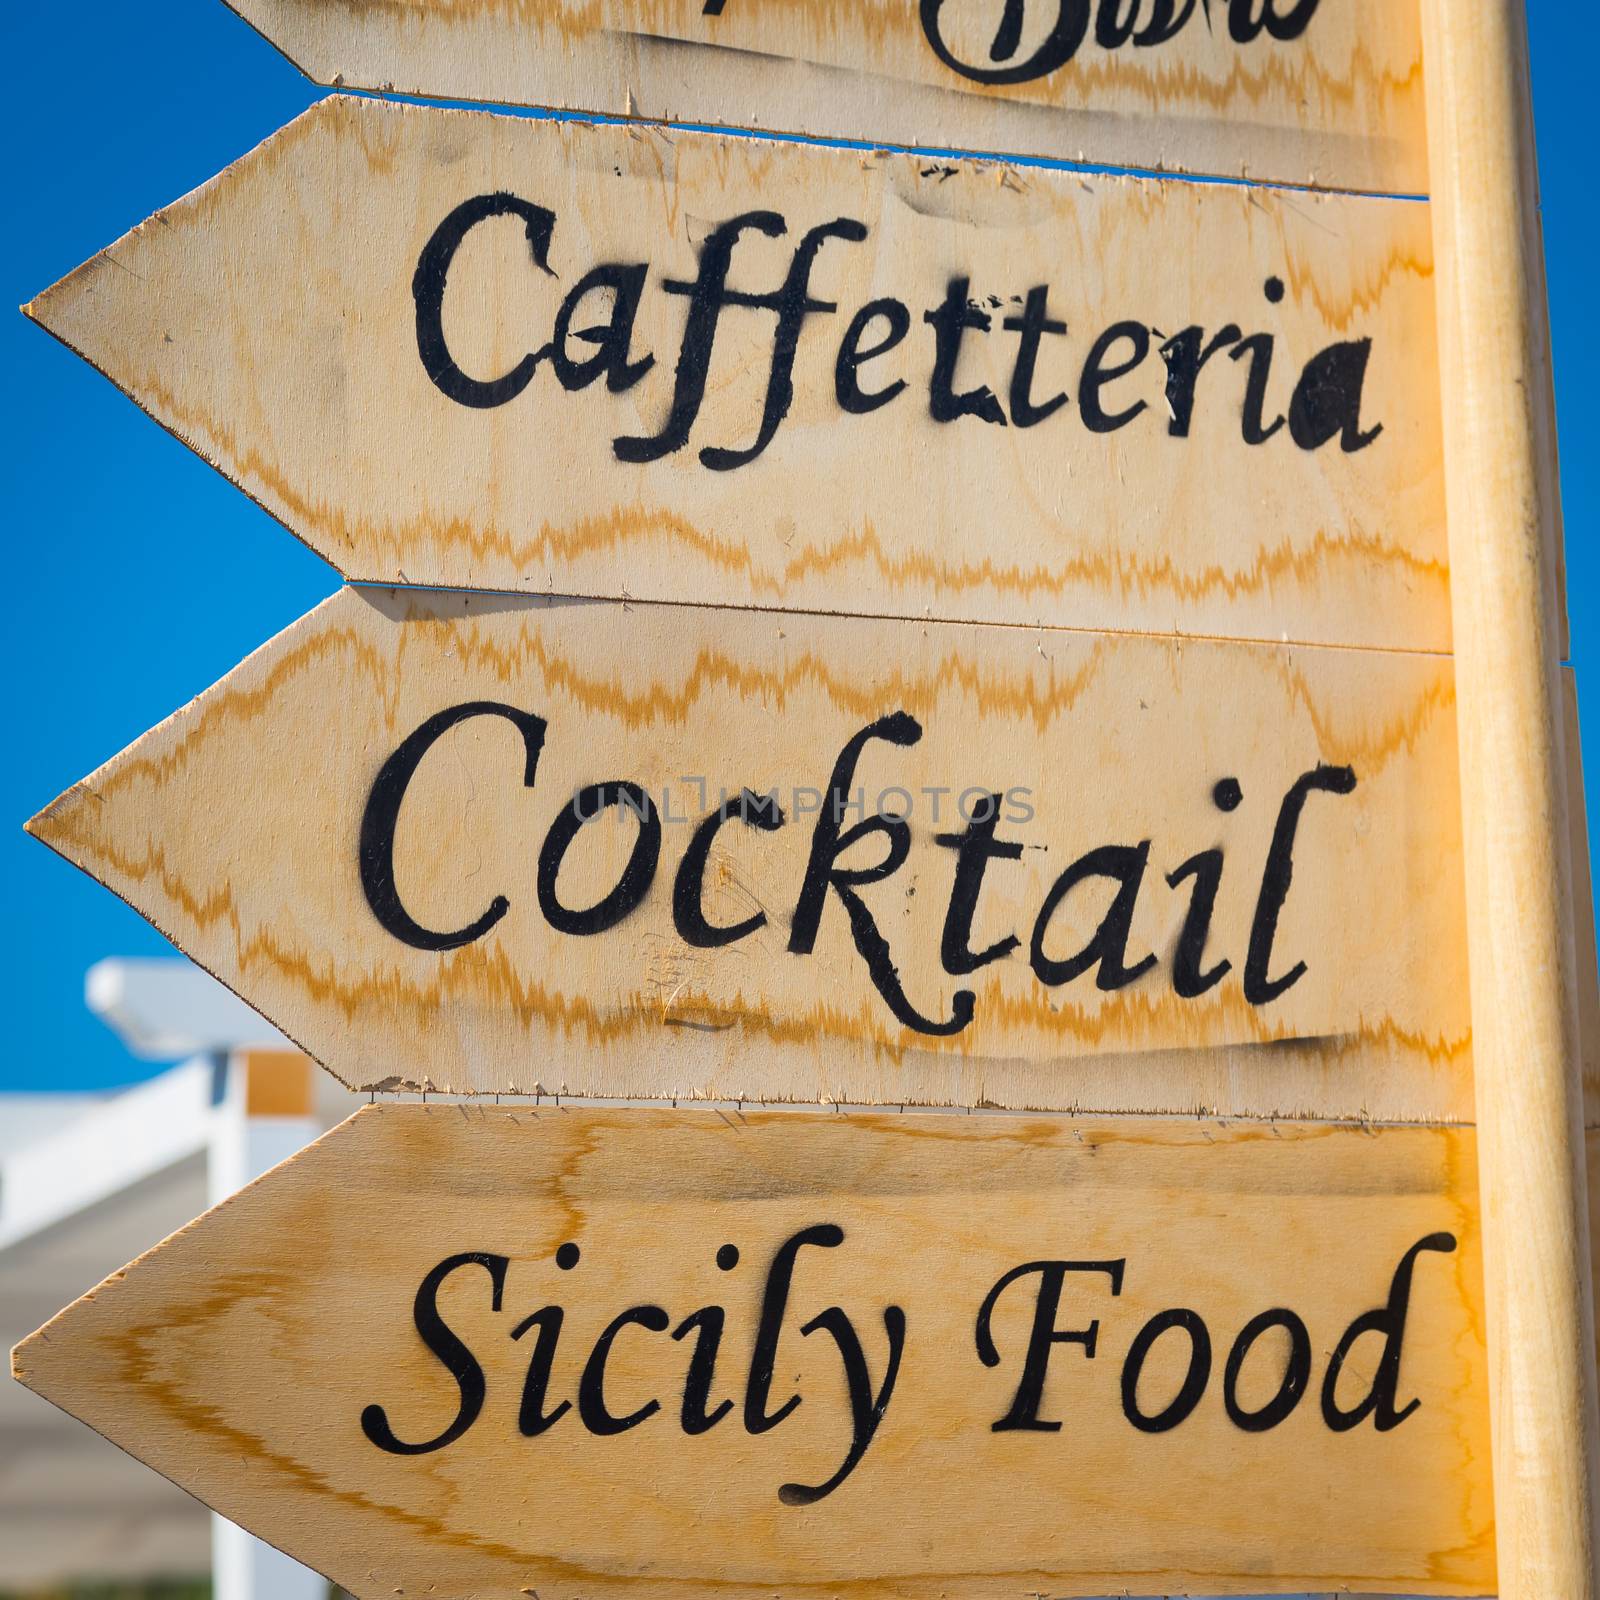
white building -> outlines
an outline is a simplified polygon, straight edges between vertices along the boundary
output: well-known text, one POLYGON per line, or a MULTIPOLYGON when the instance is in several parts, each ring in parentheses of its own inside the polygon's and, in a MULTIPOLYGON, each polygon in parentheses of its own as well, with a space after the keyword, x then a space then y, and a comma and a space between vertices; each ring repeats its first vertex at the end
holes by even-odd
MULTIPOLYGON (((102 962, 88 975, 88 1000, 138 1056, 191 1058, 130 1089, 113 1092, 0 1095, 0 1347, 6 1351, 82 1294, 345 1116, 359 1103, 225 989, 186 961, 102 962)), ((201 1576, 213 1571, 218 1600, 326 1600, 327 1583, 209 1513, 196 1500, 21 1385, 0 1381, 0 1591, 40 1588, 74 1580, 201 1576)))

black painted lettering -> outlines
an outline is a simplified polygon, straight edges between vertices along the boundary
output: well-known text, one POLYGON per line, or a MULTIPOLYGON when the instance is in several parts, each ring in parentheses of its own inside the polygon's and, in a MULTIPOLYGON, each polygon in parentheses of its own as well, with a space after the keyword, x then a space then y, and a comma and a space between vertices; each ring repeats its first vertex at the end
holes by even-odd
POLYGON ((370 908, 384 930, 413 948, 435 951, 451 950, 472 942, 493 927, 509 910, 509 900, 497 894, 480 918, 460 929, 444 933, 424 928, 411 917, 400 898, 395 879, 394 846, 400 812, 407 789, 424 756, 443 735, 465 721, 482 716, 498 716, 512 723, 522 736, 525 751, 523 785, 532 788, 547 726, 543 718, 497 702, 468 702, 436 714, 419 726, 380 767, 363 812, 358 845, 358 863, 363 892, 370 908))
POLYGON ((696 1337, 686 1377, 681 1410, 681 1426, 686 1435, 698 1436, 716 1425, 733 1409, 733 1401, 725 1398, 708 1412, 707 1407, 725 1323, 725 1310, 720 1306, 707 1306, 691 1314, 673 1331, 671 1337, 676 1341, 682 1341, 693 1333, 696 1337))
POLYGON ((832 1249, 843 1243, 843 1230, 836 1224, 828 1223, 811 1226, 790 1236, 779 1247, 768 1270, 748 1376, 744 1405, 744 1425, 749 1434, 761 1434, 778 1425, 800 1405, 801 1396, 793 1394, 774 1412, 767 1411, 778 1348, 798 1251, 806 1247, 832 1249))
POLYGON ((995 840, 1001 809, 1001 795, 991 794, 985 804, 977 808, 965 832, 935 834, 935 843, 956 852, 955 878, 943 928, 940 955, 944 969, 953 976, 965 976, 1011 953, 1020 944, 1016 934, 1008 935, 977 953, 970 948, 973 923, 987 867, 993 860, 1020 860, 1024 848, 1019 842, 995 840))
POLYGON ((929 412, 935 422, 948 423, 972 415, 988 423, 1005 427, 1006 415, 992 391, 986 385, 958 393, 954 389, 963 338, 967 330, 989 332, 991 317, 969 300, 970 280, 966 276, 950 278, 945 299, 938 308, 924 312, 924 321, 934 328, 936 352, 929 393, 929 412))
POLYGON ((1256 334, 1242 340, 1230 350, 1230 359, 1236 362, 1248 358, 1250 363, 1241 413, 1241 435, 1245 443, 1252 446, 1264 444, 1284 426, 1285 419, 1280 415, 1269 424, 1264 422, 1267 388, 1275 347, 1275 337, 1270 334, 1256 334))
POLYGON ((1204 958, 1224 863, 1223 850, 1214 849, 1196 853, 1167 876, 1167 884, 1174 889, 1192 876, 1194 883, 1189 905, 1174 953, 1172 969, 1172 982, 1175 993, 1185 999, 1199 998, 1215 986, 1231 969, 1231 961, 1224 957, 1209 970, 1204 970, 1204 958))
POLYGON ((718 948, 748 936, 767 922, 766 912, 759 910, 733 925, 715 926, 706 920, 703 907, 704 877, 716 835, 734 812, 746 825, 764 832, 776 831, 786 820, 774 797, 760 797, 745 788, 734 806, 723 805, 709 814, 697 826, 675 876, 673 898, 673 923, 680 937, 693 948, 718 948))
POLYGON ((809 1486, 791 1482, 780 1485, 779 1500, 786 1505, 811 1505, 834 1491, 854 1470, 875 1436, 891 1398, 899 1370, 906 1334, 906 1318, 900 1306, 886 1306, 882 1316, 889 1345, 884 1380, 875 1393, 862 1345, 847 1314, 837 1306, 828 1307, 800 1328, 803 1337, 824 1330, 835 1340, 843 1367, 852 1419, 852 1436, 849 1449, 836 1473, 819 1485, 809 1486))
POLYGON ((423 1279, 414 1301, 413 1323, 426 1348, 441 1363, 457 1385, 459 1396, 456 1416, 441 1433, 425 1441, 410 1444, 396 1437, 383 1407, 374 1403, 364 1408, 359 1421, 363 1433, 379 1449, 398 1455, 421 1455, 442 1449, 464 1434, 480 1414, 486 1395, 486 1382, 481 1364, 463 1342, 445 1323, 437 1308, 439 1286, 453 1273, 464 1266, 481 1266, 488 1272, 492 1287, 492 1310, 499 1312, 509 1260, 506 1256, 467 1251, 442 1260, 423 1279))
POLYGON ((1127 44, 1134 34, 1143 0, 1099 0, 1095 20, 1095 39, 1098 46, 1107 50, 1115 50, 1127 44))
POLYGON ((664 1309, 654 1305, 642 1305, 627 1309, 612 1320, 597 1339, 581 1375, 578 1393, 579 1415, 586 1428, 596 1436, 612 1436, 629 1430, 641 1424, 660 1409, 659 1400, 652 1398, 627 1415, 616 1416, 609 1409, 605 1394, 605 1370, 614 1341, 624 1329, 635 1325, 653 1332, 666 1331, 670 1319, 664 1309))
MULTIPOLYGON (((1166 43, 1177 35, 1187 25, 1194 14, 1197 0, 1184 0, 1180 10, 1176 0, 1154 0, 1150 22, 1134 36, 1133 43, 1136 48, 1150 48, 1166 43)), ((1206 15, 1209 22, 1209 0, 1204 0, 1208 7, 1206 15)))
POLYGON ((535 353, 526 354, 510 372, 492 380, 477 380, 466 375, 452 357, 443 330, 443 303, 450 266, 465 238, 480 222, 510 214, 523 220, 533 262, 539 270, 553 277, 547 258, 556 218, 553 212, 505 192, 476 196, 456 207, 437 227, 420 254, 412 285, 418 353, 427 376, 450 400, 474 408, 493 408, 513 400, 531 381, 541 356, 535 353))
POLYGON ((1103 846, 1084 854, 1059 876, 1047 896, 1034 926, 1031 949, 1031 965, 1040 982, 1052 987, 1072 981, 1092 968, 1096 968, 1096 986, 1105 993, 1126 987, 1157 963, 1152 952, 1130 967, 1127 963, 1127 946, 1133 915, 1149 854, 1150 840, 1135 846, 1103 846), (1053 917, 1066 896, 1083 881, 1100 876, 1119 883, 1118 890, 1091 939, 1073 956, 1057 961, 1046 954, 1044 944, 1053 917))
POLYGON ((761 422, 755 442, 743 450, 708 447, 700 451, 700 462, 713 471, 728 471, 744 465, 761 456, 792 407, 793 397, 793 367, 802 325, 808 314, 836 312, 836 304, 812 299, 808 291, 811 271, 820 247, 829 237, 857 243, 866 240, 868 230, 856 220, 840 218, 809 229, 797 248, 784 283, 775 295, 742 297, 737 303, 771 309, 777 313, 778 322, 761 422))
POLYGON ((1049 318, 1047 311, 1048 285, 1039 285, 1029 289, 1021 314, 1005 318, 1002 325, 1007 331, 1019 332, 1020 337, 1010 385, 1009 398, 1011 422, 1019 428, 1029 428, 1046 419, 1067 403, 1067 395, 1059 393, 1041 404, 1033 400, 1033 388, 1038 354, 1043 334, 1062 336, 1067 332, 1066 323, 1049 318))
POLYGON ((1223 1397, 1228 1418, 1240 1429, 1247 1432, 1265 1432, 1278 1425, 1290 1415, 1303 1396, 1310 1379, 1311 1346, 1309 1333, 1302 1319, 1288 1309, 1276 1308, 1264 1312, 1252 1319, 1240 1333, 1230 1351, 1224 1374, 1223 1397), (1280 1384, 1272 1399, 1255 1411, 1247 1411, 1239 1404, 1237 1389, 1245 1361, 1261 1336, 1274 1328, 1282 1328, 1289 1336, 1289 1352, 1280 1384))
POLYGON ((1343 453, 1355 453, 1369 446, 1384 430, 1381 423, 1363 431, 1360 420, 1365 379, 1371 351, 1370 337, 1331 345, 1307 363, 1292 397, 1288 417, 1291 436, 1302 450, 1315 451, 1337 435, 1343 453))
POLYGON ((1304 807, 1311 793, 1324 792, 1339 796, 1350 795, 1358 784, 1352 767, 1319 766, 1295 780, 1281 804, 1255 908, 1244 975, 1244 996, 1251 1005, 1265 1005, 1279 997, 1302 978, 1308 968, 1303 960, 1278 979, 1269 976, 1279 919, 1292 882, 1294 848, 1304 807))
POLYGON ((654 365, 654 356, 648 353, 636 360, 629 360, 632 338, 648 270, 646 263, 599 265, 584 276, 565 297, 557 313, 549 349, 554 371, 563 388, 570 392, 580 391, 604 375, 610 393, 622 393, 637 384, 654 365), (607 293, 611 295, 611 311, 608 321, 575 330, 570 326, 578 309, 589 295, 607 293), (595 346, 593 353, 575 361, 568 348, 572 339, 595 346))
POLYGON ((528 1437, 537 1437, 554 1425, 570 1408, 570 1402, 564 1399, 549 1413, 544 1408, 554 1360, 564 1318, 563 1309, 558 1306, 546 1306, 524 1319, 511 1333, 512 1340, 521 1340, 530 1329, 537 1328, 538 1332, 525 1376, 519 1410, 518 1424, 520 1433, 528 1437))
POLYGON ((1197 326, 1186 328, 1163 343, 1160 352, 1167 370, 1165 391, 1169 415, 1168 433, 1175 437, 1187 437, 1190 432, 1198 382, 1201 372, 1215 354, 1237 343, 1242 336, 1238 325, 1228 324, 1207 343, 1203 329, 1197 326))
POLYGON ((875 814, 842 833, 840 829, 860 755, 869 742, 880 739, 903 748, 917 744, 923 735, 921 725, 906 712, 897 712, 869 725, 847 741, 835 763, 827 796, 814 830, 807 869, 793 915, 788 950, 794 954, 813 952, 828 891, 831 887, 846 910, 855 945, 875 986, 901 1025, 923 1034, 945 1036, 961 1032, 974 1016, 975 998, 971 991, 959 990, 952 998, 952 1018, 940 1023, 919 1013, 906 996, 887 942, 857 888, 887 879, 903 865, 910 851, 910 827, 902 817, 875 814), (850 869, 837 865, 841 856, 875 833, 887 840, 884 858, 872 867, 850 869))
POLYGON ((1442 1231, 1421 1239, 1405 1253, 1395 1271, 1386 1304, 1355 1319, 1335 1348, 1322 1389, 1322 1415, 1328 1427, 1336 1432, 1347 1432, 1372 1415, 1377 1432, 1391 1431, 1419 1408, 1421 1401, 1415 1398, 1397 1409, 1403 1343, 1417 1258, 1424 1252, 1453 1253, 1458 1246, 1455 1235, 1442 1231), (1366 1395, 1351 1409, 1340 1405, 1337 1392, 1341 1373, 1358 1340, 1368 1332, 1382 1336, 1385 1347, 1366 1395))
POLYGON ((1134 1338, 1123 1366, 1121 1381, 1122 1410, 1126 1419, 1142 1432, 1154 1434, 1170 1431, 1191 1416, 1203 1395, 1211 1372, 1212 1350, 1208 1327, 1197 1313, 1182 1307, 1165 1310, 1149 1320, 1134 1338), (1190 1358, 1183 1383, 1172 1401, 1158 1413, 1145 1413, 1139 1406, 1138 1391, 1140 1378, 1152 1347, 1165 1332, 1179 1328, 1190 1338, 1190 1358))
POLYGON ((614 781, 584 787, 561 813, 547 835, 538 860, 537 895, 545 919, 558 931, 580 936, 599 934, 617 925, 639 907, 651 887, 659 859, 662 824, 652 799, 636 782, 614 781), (628 862, 616 885, 602 899, 586 909, 573 910, 562 903, 558 895, 558 877, 566 852, 583 826, 610 808, 628 809, 638 820, 638 833, 628 862))
POLYGON ((1237 43, 1252 43, 1264 28, 1271 38, 1283 42, 1295 40, 1303 35, 1318 7, 1320 0, 1228 0, 1228 23, 1230 35, 1237 43))
POLYGON ((1143 323, 1123 320, 1106 329, 1096 340, 1086 357, 1079 386, 1078 403, 1084 425, 1094 433, 1108 433, 1124 427, 1147 409, 1148 402, 1140 399, 1118 412, 1107 412, 1102 401, 1102 393, 1109 384, 1135 370, 1148 357, 1151 333, 1143 323), (1114 364, 1108 364, 1108 358, 1116 345, 1125 342, 1130 346, 1129 356, 1114 364))
POLYGON ((985 1367, 996 1368, 1002 1360, 992 1335, 992 1317, 1002 1295, 1013 1283, 1035 1273, 1039 1280, 1030 1335, 1018 1386, 1007 1414, 991 1425, 992 1431, 1060 1432, 1062 1423, 1039 1418, 1051 1351, 1056 1344, 1067 1343, 1081 1345, 1086 1359, 1095 1358, 1099 1326, 1097 1318, 1085 1328, 1064 1330, 1057 1327, 1060 1300, 1067 1272, 1100 1273, 1109 1277, 1112 1296, 1120 1296, 1126 1262, 1121 1259, 1108 1261, 1034 1261, 1009 1270, 989 1291, 978 1314, 975 1333, 978 1354, 985 1367))
POLYGON ((907 386, 904 379, 896 378, 879 390, 868 392, 861 387, 860 372, 864 365, 898 346, 908 334, 911 323, 910 312, 904 303, 891 296, 870 301, 859 309, 849 325, 836 357, 835 372, 835 394, 841 410, 852 415, 868 414, 895 399, 907 386), (872 345, 863 349, 862 342, 870 326, 880 318, 885 324, 884 336, 872 345))
POLYGON ((665 292, 688 296, 689 307, 675 374, 674 392, 670 412, 660 431, 652 436, 620 436, 612 442, 617 459, 630 463, 653 462, 685 447, 703 401, 718 325, 725 305, 765 304, 769 298, 734 293, 726 287, 732 253, 742 233, 753 230, 773 239, 787 232, 786 220, 775 211, 746 212, 714 228, 700 247, 697 278, 691 283, 668 279, 663 285, 665 292))
POLYGON ((1032 55, 1020 62, 1013 61, 1021 42, 1026 0, 1006 0, 989 51, 990 65, 978 65, 960 60, 951 50, 941 31, 940 16, 948 0, 920 0, 920 18, 923 31, 934 53, 944 65, 966 79, 985 84, 1016 84, 1044 77, 1072 59, 1087 36, 1093 0, 1034 0, 1040 4, 1055 4, 1056 16, 1049 33, 1032 55))
MULTIPOLYGON (((943 18, 949 0, 920 0, 920 21, 929 46, 942 64, 963 78, 982 84, 1015 84, 1047 77, 1074 59, 1085 42, 1092 20, 1096 47, 1109 52, 1132 44, 1137 48, 1151 48, 1171 41, 1187 26, 1196 13, 1198 0, 1161 0, 1152 0, 1150 20, 1140 28, 1144 0, 1032 0, 1035 10, 1050 14, 1049 31, 1030 55, 1018 61, 1030 0, 1004 0, 984 61, 974 62, 957 55, 944 31, 943 18)), ((1253 43, 1264 30, 1274 41, 1287 42, 1303 36, 1320 0, 1214 0, 1217 8, 1228 7, 1228 31, 1235 43, 1253 43)), ((1211 25, 1213 0, 1201 0, 1208 29, 1211 25)))

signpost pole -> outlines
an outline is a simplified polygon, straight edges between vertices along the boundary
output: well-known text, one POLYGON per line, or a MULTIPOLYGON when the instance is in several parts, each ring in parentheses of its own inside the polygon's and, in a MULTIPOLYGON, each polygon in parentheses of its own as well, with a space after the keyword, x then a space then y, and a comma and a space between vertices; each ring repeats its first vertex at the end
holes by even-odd
POLYGON ((1548 337, 1523 0, 1423 0, 1462 780, 1471 990, 1489 1336, 1496 1510, 1501 1600, 1596 1597, 1596 1393, 1575 1004, 1575 965, 1562 779, 1565 770, 1559 677, 1562 608, 1555 555, 1559 526, 1548 337))

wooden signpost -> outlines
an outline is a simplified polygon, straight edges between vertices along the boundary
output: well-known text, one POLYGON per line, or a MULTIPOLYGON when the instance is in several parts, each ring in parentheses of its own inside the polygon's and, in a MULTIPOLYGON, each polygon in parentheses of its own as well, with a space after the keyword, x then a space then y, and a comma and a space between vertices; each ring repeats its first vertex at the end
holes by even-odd
POLYGON ((1471 1131, 1012 1117, 500 1108, 373 1106, 69 1310, 17 1351, 18 1375, 157 1468, 358 1595, 682 1597, 713 1587, 739 1599, 862 1590, 899 1596, 1249 1592, 1342 1584, 1387 1592, 1484 1593, 1495 1577, 1471 1131))
POLYGON ((537 5, 477 0, 229 0, 230 4, 320 84, 905 144, 924 148, 991 151, 1414 195, 1428 189, 1422 51, 1417 7, 1402 0, 741 0, 553 0, 537 5))
POLYGON ((1452 673, 1442 657, 637 605, 348 588, 33 820, 35 834, 106 883, 353 1087, 1179 1111, 1468 1120, 1471 1095, 1452 673))
POLYGON ((680 131, 560 124, 337 97, 315 107, 228 172, 107 248, 28 310, 352 579, 530 591, 1447 650, 1450 631, 1428 210, 1404 201, 1288 194, 802 147, 680 131), (289 228, 295 250, 262 248, 289 228))
POLYGON ((511 1099, 371 1108, 66 1311, 15 1352, 21 1379, 359 1597, 753 1599, 1329 1590, 1595 1600, 1596 1411, 1584 1125, 1600 1126, 1600 1016, 1564 604, 1521 12, 1516 0, 935 0, 890 4, 244 0, 249 18, 323 81, 732 125, 1303 181, 1376 194, 1269 189, 330 98, 27 308, 354 581, 31 822, 353 1087, 511 1099), (564 1094, 726 1105, 553 1106, 564 1094), (816 1111, 842 1102, 974 1113, 816 1111))

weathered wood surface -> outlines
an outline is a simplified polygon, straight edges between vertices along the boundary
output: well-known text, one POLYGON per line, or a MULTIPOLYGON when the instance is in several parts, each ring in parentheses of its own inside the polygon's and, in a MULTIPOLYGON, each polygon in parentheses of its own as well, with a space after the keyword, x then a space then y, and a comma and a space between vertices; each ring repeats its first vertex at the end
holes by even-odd
POLYGON ((1566 771, 1565 801, 1568 832, 1578 1016, 1578 1046, 1583 1087, 1585 1127, 1600 1127, 1600 964, 1597 960, 1595 910, 1576 677, 1571 666, 1564 666, 1561 675, 1566 771))
POLYGON ((1462 766, 1461 802, 1476 1097, 1484 1202, 1484 1247, 1501 1600, 1600 1600, 1600 1406, 1597 1402, 1580 1041, 1581 999, 1577 967, 1568 804, 1572 779, 1560 669, 1563 609, 1557 587, 1560 518, 1547 306, 1523 0, 1489 0, 1465 9, 1453 0, 1422 0, 1434 188, 1440 358, 1462 766))
POLYGON ((860 0, 561 0, 534 6, 503 0, 228 0, 318 83, 943 148, 989 151, 1394 192, 1419 193, 1428 185, 1417 0, 1086 0, 1033 0, 1032 4, 953 0, 931 5, 860 0))
POLYGON ((375 1106, 117 1275, 16 1350, 21 1379, 217 1508, 366 1600, 1358 1590, 1481 1594, 1493 1585, 1493 1544, 1472 1131, 1125 1119, 375 1106), (982 1306, 1006 1275, 1029 1263, 1069 1262, 1048 1331, 1097 1330, 1093 1353, 1070 1338, 1049 1347, 1037 1409, 1017 1406, 1028 1346, 1046 1278, 1023 1272, 995 1296, 982 1360, 982 1306), (698 1307, 725 1314, 709 1386, 699 1386, 690 1423, 732 1402, 708 1431, 684 1430, 688 1366, 704 1332, 668 1338, 698 1307), (1179 1404, 1195 1335, 1171 1326, 1136 1354, 1150 1320, 1175 1307, 1194 1313, 1211 1348, 1205 1386, 1179 1404), (608 1357, 592 1355, 603 1330, 627 1308, 656 1307, 623 1326, 608 1357), (846 1353, 861 1352, 859 1428, 847 1403, 846 1353), (786 1245, 793 1282, 772 1300, 772 1343, 759 1338, 786 1245), (1267 1311, 1229 1389, 1226 1369, 1242 1332, 1267 1311), (823 1495, 885 1401, 853 1467, 823 1495))
POLYGON ((27 309, 347 575, 360 580, 1431 649, 1450 643, 1428 208, 1414 203, 1033 171, 638 128, 570 125, 334 97, 46 292, 27 309), (774 310, 715 303, 717 226, 769 207, 773 239, 752 227, 727 246, 727 292, 771 296, 798 270, 792 340, 774 310), (866 234, 816 240, 806 269, 802 238, 836 221, 866 234), (630 321, 626 352, 582 335, 630 321), (511 204, 553 213, 546 247, 537 217, 487 212, 511 204), (599 266, 638 275, 576 295, 599 266), (564 306, 573 296, 559 362, 549 351, 564 306), (707 301, 686 292, 704 273, 707 301))
POLYGON ((112 888, 352 1087, 696 1097, 1471 1119, 1451 667, 1439 657, 517 597, 343 590, 32 820, 36 835, 112 888), (739 812, 741 792, 777 797, 783 825, 752 802, 739 812))

